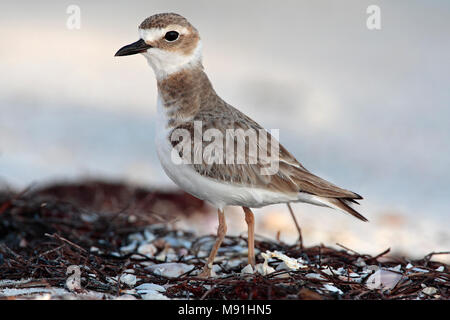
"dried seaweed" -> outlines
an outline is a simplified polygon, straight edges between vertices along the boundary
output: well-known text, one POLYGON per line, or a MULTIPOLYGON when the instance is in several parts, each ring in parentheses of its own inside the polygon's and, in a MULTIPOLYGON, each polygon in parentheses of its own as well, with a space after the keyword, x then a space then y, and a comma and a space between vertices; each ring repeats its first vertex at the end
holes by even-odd
MULTIPOLYGON (((434 256, 450 252, 434 252, 419 260, 388 256, 389 249, 374 256, 359 253, 339 244, 334 248, 321 245, 309 247, 289 244, 257 236, 255 244, 259 252, 279 252, 302 263, 302 267, 297 269, 281 268, 281 261, 274 257, 265 262, 276 271, 263 275, 259 273, 243 274, 242 270, 246 265, 246 257, 240 248, 245 248, 246 238, 238 236, 227 236, 217 258, 216 278, 203 279, 195 276, 201 269, 214 236, 198 237, 191 233, 175 229, 170 221, 178 217, 196 212, 207 212, 208 208, 200 201, 184 193, 155 191, 133 188, 119 184, 91 182, 75 185, 56 185, 42 189, 0 193, 0 294, 0 299, 41 297, 46 292, 51 299, 177 298, 188 299, 387 299, 449 299, 450 275, 448 266, 432 260, 434 256), (379 269, 399 277, 392 287, 370 287, 367 282, 379 269), (168 263, 188 267, 187 271, 175 277, 170 277, 154 268, 168 263), (81 287, 71 287, 68 282, 71 266, 79 266, 81 287), (139 289, 140 284, 153 284, 163 289, 159 292, 139 289), (155 252, 148 255, 138 248, 144 244, 151 245, 155 252), (146 232, 152 235, 151 239, 143 240, 146 232)), ((257 263, 263 263, 264 259, 259 253, 257 263)))

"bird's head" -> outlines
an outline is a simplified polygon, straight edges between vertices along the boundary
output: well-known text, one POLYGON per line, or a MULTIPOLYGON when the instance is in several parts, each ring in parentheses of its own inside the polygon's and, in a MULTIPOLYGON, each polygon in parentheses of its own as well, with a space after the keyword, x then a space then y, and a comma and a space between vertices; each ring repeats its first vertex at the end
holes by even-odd
POLYGON ((124 56, 137 54, 139 53, 144 55, 154 70, 158 78, 163 78, 173 73, 180 71, 185 68, 201 66, 201 40, 198 32, 183 16, 173 13, 164 13, 154 15, 146 19, 140 24, 139 29, 140 40, 123 47, 114 56, 124 56))

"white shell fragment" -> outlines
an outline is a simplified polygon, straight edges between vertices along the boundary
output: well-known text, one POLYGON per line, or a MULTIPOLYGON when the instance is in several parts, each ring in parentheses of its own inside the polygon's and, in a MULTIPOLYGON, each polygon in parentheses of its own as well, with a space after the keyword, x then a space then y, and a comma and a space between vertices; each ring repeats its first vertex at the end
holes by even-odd
POLYGON ((422 289, 422 293, 426 294, 427 295, 431 296, 436 294, 438 290, 434 287, 424 287, 426 288, 422 289))
POLYGON ((170 278, 175 278, 194 269, 194 266, 185 264, 183 263, 160 263, 162 264, 157 264, 146 267, 146 269, 151 271, 158 275, 159 275, 170 278))
POLYGON ((347 271, 343 268, 341 267, 336 270, 333 270, 336 274, 341 275, 346 275, 347 271))
POLYGON ((315 273, 308 273, 310 274, 306 274, 306 277, 310 279, 324 280, 328 280, 326 278, 319 274, 315 273))
POLYGON ((140 296, 144 300, 169 300, 169 298, 157 291, 151 290, 150 290, 146 293, 140 296))
POLYGON ((275 269, 277 270, 275 271, 279 271, 284 270, 288 271, 292 270, 284 263, 286 262, 282 262, 280 263, 279 263, 275 269))
POLYGON ((128 240, 131 241, 141 242, 144 241, 144 238, 142 234, 140 233, 134 233, 129 235, 128 236, 128 240))
POLYGON ((191 245, 191 242, 183 239, 171 237, 172 236, 167 236, 163 238, 167 244, 168 243, 171 247, 183 247, 189 249, 190 249, 191 245))
POLYGON ((272 252, 268 250, 267 249, 266 253, 261 253, 262 257, 264 258, 266 263, 268 258, 276 258, 284 262, 285 266, 290 270, 297 270, 300 268, 306 268, 307 266, 301 263, 296 259, 289 257, 284 254, 277 251, 272 252))
POLYGON ((132 252, 136 249, 137 243, 137 241, 132 241, 129 245, 125 246, 123 246, 120 248, 120 252, 124 253, 125 254, 132 252))
POLYGON ((339 294, 343 294, 343 292, 338 288, 331 284, 325 284, 323 285, 325 289, 331 292, 334 292, 339 294))
POLYGON ((134 288, 140 294, 144 294, 149 291, 153 291, 164 292, 167 290, 162 286, 157 284, 151 283, 144 283, 134 288))
POLYGON ((267 275, 271 273, 275 272, 275 269, 272 267, 268 265, 268 261, 271 255, 271 253, 270 251, 266 251, 266 253, 261 253, 261 255, 264 259, 264 262, 256 265, 255 267, 255 271, 262 275, 267 275))
POLYGON ((94 253, 98 253, 100 254, 101 252, 99 248, 94 246, 93 245, 90 249, 90 252, 94 253))
POLYGON ((144 233, 145 240, 148 242, 151 242, 156 239, 156 236, 148 230, 145 230, 144 233))
POLYGON ((253 274, 254 272, 253 267, 249 264, 247 264, 241 271, 242 274, 253 274))
POLYGON ((39 293, 48 293, 52 296, 53 295, 63 295, 67 293, 68 292, 64 289, 60 288, 6 288, 0 290, 0 296, 27 296, 39 293))
POLYGON ((156 252, 157 252, 157 248, 152 244, 151 243, 147 243, 139 246, 137 252, 147 257, 153 257, 156 252))
POLYGON ((167 247, 162 251, 155 257, 158 261, 162 261, 173 262, 178 261, 178 256, 172 248, 168 247, 167 247))
POLYGON ((392 272, 388 270, 383 269, 379 269, 367 279, 366 283, 366 287, 371 290, 381 289, 384 290, 390 290, 394 288, 401 279, 402 275, 395 272, 392 272))
POLYGON ((395 267, 391 267, 387 269, 395 272, 401 272, 401 266, 400 264, 395 267))
POLYGON ((126 284, 130 286, 134 286, 136 284, 137 280, 135 275, 131 274, 123 273, 120 278, 120 282, 126 284))
POLYGON ((226 261, 225 266, 229 268, 234 268, 238 267, 241 263, 241 260, 239 259, 233 259, 235 260, 230 260, 226 261))
POLYGON ((366 266, 366 262, 360 257, 358 257, 358 258, 354 264, 359 267, 363 267, 366 266))
POLYGON ((261 263, 256 265, 255 267, 256 271, 257 272, 262 275, 264 275, 264 276, 269 274, 275 272, 275 269, 267 264, 266 261, 265 262, 261 264, 261 263))

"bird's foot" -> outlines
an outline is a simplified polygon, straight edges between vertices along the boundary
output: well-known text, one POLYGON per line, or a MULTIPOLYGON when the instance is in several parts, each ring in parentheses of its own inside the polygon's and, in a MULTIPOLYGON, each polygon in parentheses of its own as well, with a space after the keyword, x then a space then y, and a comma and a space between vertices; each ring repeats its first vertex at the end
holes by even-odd
POLYGON ((205 265, 202 272, 198 275, 198 277, 203 278, 207 278, 211 277, 212 266, 211 264, 211 268, 208 264, 205 264, 205 265))

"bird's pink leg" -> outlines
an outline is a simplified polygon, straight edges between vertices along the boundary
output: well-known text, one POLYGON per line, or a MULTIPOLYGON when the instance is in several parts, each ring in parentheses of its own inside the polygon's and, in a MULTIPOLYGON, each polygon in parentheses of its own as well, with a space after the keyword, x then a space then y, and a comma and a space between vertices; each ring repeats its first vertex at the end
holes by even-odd
POLYGON ((219 209, 218 212, 218 216, 219 224, 217 232, 217 238, 215 243, 210 253, 208 260, 199 276, 200 277, 206 278, 211 276, 211 272, 214 260, 219 248, 220 248, 221 243, 222 243, 227 231, 227 227, 225 219, 224 211, 219 209))
POLYGON ((243 207, 243 209, 245 213, 245 221, 247 222, 248 228, 248 263, 254 267, 255 265, 254 241, 254 215, 252 211, 247 207, 243 207))

